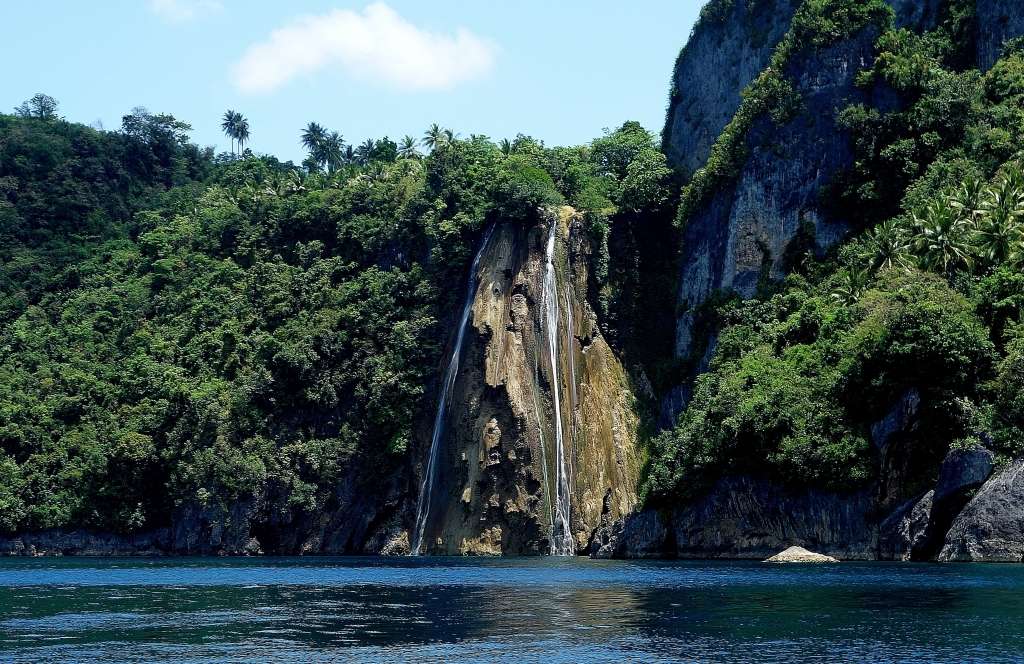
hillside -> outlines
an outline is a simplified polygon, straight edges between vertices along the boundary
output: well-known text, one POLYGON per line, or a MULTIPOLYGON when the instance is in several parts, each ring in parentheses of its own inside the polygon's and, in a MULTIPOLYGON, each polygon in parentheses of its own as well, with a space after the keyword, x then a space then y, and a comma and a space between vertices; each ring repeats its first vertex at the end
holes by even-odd
POLYGON ((676 62, 661 142, 632 121, 580 147, 550 147, 525 136, 502 142, 430 128, 422 146, 380 138, 347 150, 320 127, 302 166, 251 153, 215 155, 190 143, 188 125, 171 116, 133 110, 118 131, 99 131, 64 119, 40 96, 0 122, 0 552, 271 554, 312 553, 558 554, 763 558, 793 544, 844 559, 1022 560, 1024 540, 1017 515, 1024 429, 1024 11, 1003 0, 712 0, 676 62))

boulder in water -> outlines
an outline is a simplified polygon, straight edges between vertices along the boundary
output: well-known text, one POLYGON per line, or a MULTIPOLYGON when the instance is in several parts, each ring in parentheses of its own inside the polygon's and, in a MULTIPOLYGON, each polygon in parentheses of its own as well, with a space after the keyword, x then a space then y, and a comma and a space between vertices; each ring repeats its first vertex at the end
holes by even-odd
POLYGON ((840 562, 836 558, 812 552, 798 546, 793 546, 778 554, 764 561, 768 563, 836 563, 840 562))

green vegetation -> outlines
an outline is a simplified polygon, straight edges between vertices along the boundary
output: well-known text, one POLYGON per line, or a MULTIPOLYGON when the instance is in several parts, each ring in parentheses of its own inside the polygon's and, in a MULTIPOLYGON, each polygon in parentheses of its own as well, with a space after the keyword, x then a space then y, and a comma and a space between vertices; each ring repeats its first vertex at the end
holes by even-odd
POLYGON ((338 487, 350 481, 368 491, 413 465, 414 429, 435 407, 428 396, 472 252, 485 226, 495 221, 533 224, 541 206, 569 202, 600 217, 605 232, 669 198, 660 188, 669 173, 649 134, 633 123, 582 148, 550 149, 524 136, 500 146, 480 135, 464 139, 435 125, 427 134, 425 157, 408 136, 399 144, 385 138, 349 147, 338 134, 312 122, 300 136, 310 155, 301 169, 245 150, 249 123, 233 110, 222 118, 235 154, 216 156, 187 142, 188 126, 172 117, 135 110, 117 133, 98 131, 59 119, 53 99, 39 96, 13 116, 0 115, 0 525, 4 531, 80 526, 130 532, 167 525, 174 509, 185 504, 227 507, 240 500, 260 500, 274 523, 315 516, 335 504, 338 487))
MULTIPOLYGON (((871 443, 871 428, 911 389, 921 394, 923 412, 912 445, 921 468, 934 467, 951 447, 983 444, 1006 458, 1024 453, 1024 422, 1019 395, 1024 387, 1021 358, 1024 303, 1024 176, 1021 169, 1024 146, 1024 54, 1013 44, 992 70, 984 74, 964 67, 972 61, 973 3, 951 2, 936 29, 923 35, 893 28, 880 34, 877 60, 859 76, 858 84, 886 99, 895 93, 901 101, 881 108, 858 104, 840 112, 836 124, 855 138, 855 165, 821 195, 842 211, 856 210, 862 232, 823 260, 804 255, 793 275, 756 300, 742 303, 721 293, 709 306, 714 324, 721 330, 710 371, 697 380, 691 404, 673 429, 657 437, 644 491, 656 503, 694 494, 727 472, 767 473, 796 485, 838 489, 856 489, 877 476, 880 458, 871 443)), ((769 70, 753 85, 736 120, 717 143, 708 167, 684 191, 680 218, 729 179, 741 162, 751 106, 759 115, 776 106, 753 105, 751 94, 764 89, 801 30, 794 27, 769 70)), ((882 19, 882 12, 868 12, 868 2, 806 2, 801 12, 805 20, 818 8, 858 8, 860 18, 882 19)), ((807 34, 838 34, 818 20, 807 34)))

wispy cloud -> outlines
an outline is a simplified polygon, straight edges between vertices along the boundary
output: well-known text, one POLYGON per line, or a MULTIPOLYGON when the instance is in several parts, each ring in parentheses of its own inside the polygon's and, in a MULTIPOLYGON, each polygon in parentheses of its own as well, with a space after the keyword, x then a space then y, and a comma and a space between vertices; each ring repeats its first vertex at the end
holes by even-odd
POLYGON ((218 0, 149 0, 150 9, 163 20, 174 23, 184 23, 223 10, 223 4, 218 0))
POLYGON ((250 47, 234 68, 234 83, 241 91, 251 93, 271 92, 298 76, 337 66, 354 77, 373 82, 379 82, 403 91, 444 90, 485 75, 493 67, 496 49, 492 43, 461 28, 448 35, 422 29, 404 19, 384 3, 375 2, 361 11, 335 10, 322 15, 300 17, 271 33, 267 39, 250 47))

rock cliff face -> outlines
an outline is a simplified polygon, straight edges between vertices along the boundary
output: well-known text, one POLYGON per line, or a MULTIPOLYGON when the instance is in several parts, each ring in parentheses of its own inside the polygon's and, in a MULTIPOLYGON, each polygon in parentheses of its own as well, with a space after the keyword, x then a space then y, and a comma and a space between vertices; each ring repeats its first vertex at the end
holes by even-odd
POLYGON ((981 69, 987 70, 996 62, 1006 41, 1021 36, 1024 32, 1024 13, 1018 0, 977 0, 978 33, 977 38, 978 64, 981 69))
POLYGON ((1024 562, 1024 461, 1018 461, 1009 465, 987 482, 955 519, 945 538, 944 546, 938 556, 940 560, 951 561, 1024 562))
POLYGON ((951 452, 942 465, 935 488, 888 511, 879 501, 879 485, 851 494, 806 489, 794 490, 770 479, 741 476, 722 478, 704 495, 691 503, 665 510, 646 510, 600 528, 591 543, 591 556, 602 558, 704 558, 763 559, 791 546, 802 546, 842 560, 948 560, 1022 562, 1024 555, 1024 461, 1012 465, 989 480, 993 457, 986 449, 951 452))
POLYGON ((635 508, 637 480, 641 463, 635 441, 638 422, 626 374, 599 331, 595 314, 586 301, 590 244, 579 217, 569 208, 550 213, 544 225, 529 229, 514 224, 499 224, 480 262, 480 274, 460 373, 456 380, 449 425, 451 431, 441 451, 435 494, 425 532, 423 553, 484 555, 549 553, 554 529, 557 473, 556 427, 560 425, 565 444, 570 493, 571 531, 575 549, 583 549, 602 518, 619 518, 635 508), (547 268, 545 246, 551 224, 556 224, 554 258, 558 324, 549 326, 544 313, 544 273, 547 268), (554 367, 547 334, 557 334, 554 367), (561 421, 554 419, 556 390, 561 421))
MULTIPOLYGON (((676 351, 679 358, 694 357, 700 370, 709 339, 697 339, 698 308, 715 291, 732 290, 747 298, 755 293, 760 280, 784 277, 788 249, 801 240, 823 251, 845 238, 851 224, 850 211, 824 208, 820 193, 852 160, 850 137, 836 128, 836 113, 851 103, 866 101, 865 93, 854 85, 856 73, 873 61, 878 28, 868 28, 825 49, 806 48, 789 59, 784 74, 800 100, 798 113, 782 124, 777 124, 766 114, 756 119, 746 137, 748 156, 736 175, 685 221, 682 252, 676 351)), ((766 66, 774 47, 789 29, 789 22, 801 2, 735 2, 725 22, 705 21, 693 35, 677 66, 672 103, 663 139, 671 160, 685 176, 705 164, 711 143, 707 137, 713 130, 723 128, 739 107, 740 91, 766 66), (737 59, 714 66, 721 43, 738 51, 737 59), (708 113, 708 119, 695 119, 689 108, 708 113)), ((919 30, 931 28, 940 15, 941 0, 913 1, 893 1, 897 24, 919 30)), ((677 394, 672 410, 677 411, 686 399, 677 394)))
POLYGON ((714 143, 739 106, 742 92, 767 65, 773 51, 789 28, 790 21, 802 0, 766 0, 758 2, 717 3, 724 8, 705 17, 695 29, 689 41, 680 54, 674 70, 666 126, 663 134, 665 151, 671 164, 687 176, 703 166, 714 143))

